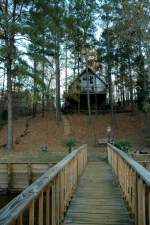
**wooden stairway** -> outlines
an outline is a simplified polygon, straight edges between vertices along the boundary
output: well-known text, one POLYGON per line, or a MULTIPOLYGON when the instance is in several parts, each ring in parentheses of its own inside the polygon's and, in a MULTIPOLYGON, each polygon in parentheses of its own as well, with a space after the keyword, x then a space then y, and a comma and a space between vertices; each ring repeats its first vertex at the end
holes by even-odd
POLYGON ((109 166, 106 162, 102 161, 97 162, 89 162, 81 179, 79 184, 73 197, 65 218, 63 225, 77 225, 81 224, 92 225, 133 225, 134 223, 129 216, 128 211, 125 206, 125 204, 121 193, 109 166))

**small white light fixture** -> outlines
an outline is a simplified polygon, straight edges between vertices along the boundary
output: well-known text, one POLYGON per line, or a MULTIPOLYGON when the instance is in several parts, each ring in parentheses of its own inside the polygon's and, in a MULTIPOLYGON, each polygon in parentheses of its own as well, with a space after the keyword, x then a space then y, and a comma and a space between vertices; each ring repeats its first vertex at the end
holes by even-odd
POLYGON ((107 133, 110 133, 111 131, 111 126, 107 126, 107 133))

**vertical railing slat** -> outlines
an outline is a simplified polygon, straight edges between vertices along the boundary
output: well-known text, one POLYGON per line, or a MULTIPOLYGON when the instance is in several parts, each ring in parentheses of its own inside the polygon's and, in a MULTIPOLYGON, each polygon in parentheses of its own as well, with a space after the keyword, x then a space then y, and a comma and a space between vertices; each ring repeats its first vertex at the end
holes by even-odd
POLYGON ((43 192, 42 192, 39 197, 39 209, 38 220, 39 224, 37 225, 43 225, 43 192))
POLYGON ((34 225, 34 213, 35 201, 33 200, 29 207, 29 225, 34 225))
MULTIPOLYGON (((57 225, 63 222, 64 214, 71 199, 74 190, 79 181, 79 179, 85 167, 87 160, 87 146, 83 145, 78 149, 74 151, 66 157, 55 166, 49 170, 34 182, 24 191, 19 195, 11 202, 8 204, 10 216, 6 217, 4 212, 8 213, 7 206, 2 210, 0 216, 0 222, 3 221, 3 225, 23 225, 22 218, 29 222, 28 225, 35 225, 36 222, 39 225, 44 225, 42 224, 51 225, 57 225), (38 211, 38 216, 36 215, 38 211), (43 217, 46 216, 46 218, 43 217)), ((31 169, 29 164, 28 169, 29 174, 31 175, 31 169)), ((10 168, 8 168, 8 178, 10 173, 10 168)), ((10 178, 9 183, 12 182, 10 178)))
POLYGON ((22 213, 16 221, 16 225, 23 225, 23 222, 22 213))
POLYGON ((121 189, 128 204, 129 208, 134 216, 136 225, 150 225, 150 178, 149 174, 146 170, 133 160, 132 160, 124 153, 123 153, 118 149, 112 145, 108 143, 108 159, 109 163, 112 167, 113 170, 118 179, 121 189))
POLYGON ((46 225, 50 225, 50 187, 48 186, 46 190, 46 225))
POLYGON ((150 225, 150 188, 148 191, 148 196, 147 194, 148 200, 148 225, 150 225))
POLYGON ((56 206, 54 205, 56 205, 55 198, 56 200, 55 194, 56 196, 55 183, 56 182, 53 182, 52 186, 52 190, 51 193, 52 191, 51 196, 51 225, 56 225, 56 219, 55 217, 56 213, 56 209, 55 211, 56 206))

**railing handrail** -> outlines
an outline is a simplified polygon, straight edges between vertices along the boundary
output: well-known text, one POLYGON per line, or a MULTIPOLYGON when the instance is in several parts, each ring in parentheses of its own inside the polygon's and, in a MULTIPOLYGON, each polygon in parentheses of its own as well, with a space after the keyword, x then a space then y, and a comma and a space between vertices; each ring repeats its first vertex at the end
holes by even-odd
POLYGON ((37 164, 41 165, 50 164, 56 164, 56 162, 52 161, 47 162, 49 161, 41 162, 23 162, 19 161, 21 162, 0 162, 0 164, 4 165, 8 164, 12 165, 11 164, 19 165, 22 164, 28 165, 33 164, 33 165, 37 164))
POLYGON ((0 225, 7 225, 11 223, 12 222, 12 218, 15 219, 25 209, 40 193, 49 183, 53 182, 53 180, 59 173, 77 154, 80 151, 86 147, 86 144, 79 147, 79 148, 73 151, 69 154, 63 159, 45 173, 35 181, 22 192, 11 201, 5 206, 0 210, 0 225))
POLYGON ((150 186, 150 172, 141 165, 139 164, 141 163, 139 163, 130 157, 124 152, 119 149, 115 146, 109 143, 108 142, 108 146, 110 146, 112 150, 119 154, 123 160, 125 160, 130 166, 130 167, 134 169, 137 173, 145 182, 147 184, 150 186))

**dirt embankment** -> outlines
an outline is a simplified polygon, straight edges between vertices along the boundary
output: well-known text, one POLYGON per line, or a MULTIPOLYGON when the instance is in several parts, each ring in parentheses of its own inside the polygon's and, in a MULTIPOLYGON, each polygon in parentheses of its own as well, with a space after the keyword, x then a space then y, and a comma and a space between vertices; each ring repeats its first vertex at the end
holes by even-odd
MULTIPOLYGON (((16 138, 23 134, 26 128, 26 124, 27 118, 20 118, 14 122, 14 152, 34 152, 39 151, 42 145, 47 145, 50 152, 59 152, 64 151, 65 148, 63 144, 63 141, 66 136, 64 136, 64 126, 63 119, 61 122, 57 123, 54 118, 50 118, 47 114, 43 119, 40 115, 35 118, 28 121, 27 133, 19 140, 19 145, 16 141, 16 138)), ((109 114, 94 116, 93 115, 90 122, 87 115, 77 114, 72 115, 67 115, 66 117, 70 124, 70 130, 71 132, 69 136, 75 137, 77 141, 77 144, 88 143, 90 147, 94 146, 97 138, 107 138, 107 126, 111 124, 111 118, 109 114)), ((130 113, 115 114, 115 127, 114 131, 115 139, 120 139, 125 138, 129 140, 136 148, 140 148, 144 146, 144 141, 147 134, 144 131, 144 117, 142 113, 137 113, 133 115, 130 113)), ((6 142, 6 126, 0 132, 0 145, 4 145, 6 142)), ((1 148, 0 152, 2 155, 5 149, 1 148)))
MULTIPOLYGON (((91 121, 89 121, 88 116, 82 115, 71 115, 67 117, 69 118, 71 125, 72 135, 76 137, 79 143, 87 143, 92 146, 95 142, 97 138, 101 138, 102 139, 107 137, 107 127, 112 124, 111 123, 111 116, 108 114, 103 114, 105 115, 92 116, 91 121)), ((129 113, 121 113, 115 115, 114 130, 114 134, 115 140, 124 139, 128 139, 132 144, 135 148, 139 148, 144 147, 145 141, 146 135, 147 137, 148 133, 144 131, 145 126, 144 123, 144 115, 141 113, 137 113, 133 114, 129 113)), ((147 125, 150 124, 150 115, 148 115, 148 118, 147 125)))
MULTIPOLYGON (((63 148, 62 147, 61 138, 59 138, 63 136, 63 123, 61 122, 57 123, 54 119, 51 119, 47 114, 43 119, 40 114, 35 118, 33 118, 28 121, 28 126, 26 129, 26 124, 27 118, 21 118, 17 120, 14 121, 14 151, 35 151, 39 150, 42 145, 48 145, 49 149, 52 150, 58 151, 63 148), (22 135, 26 132, 24 131, 27 131, 25 135, 22 135), (15 141, 18 140, 18 142, 15 141)), ((7 127, 4 127, 0 132, 0 145, 4 145, 6 142, 6 137, 7 127)))

